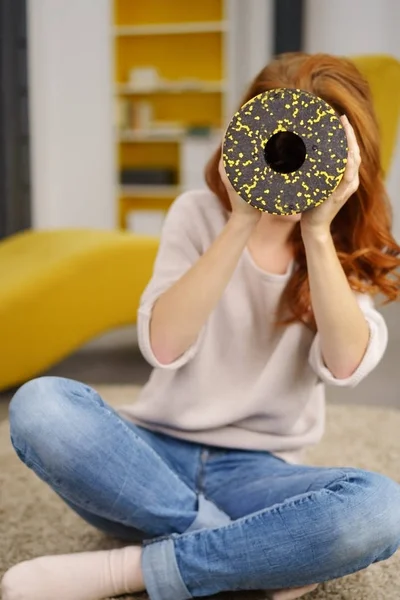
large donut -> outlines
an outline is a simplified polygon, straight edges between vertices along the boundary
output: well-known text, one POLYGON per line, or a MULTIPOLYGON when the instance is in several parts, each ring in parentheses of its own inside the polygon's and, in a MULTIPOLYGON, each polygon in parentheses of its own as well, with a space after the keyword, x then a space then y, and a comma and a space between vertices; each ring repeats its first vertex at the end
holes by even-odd
POLYGON ((228 177, 236 192, 248 203, 262 211, 277 215, 288 215, 303 212, 320 204, 336 189, 342 178, 346 167, 348 150, 346 135, 336 111, 320 98, 301 89, 272 89, 251 99, 233 117, 226 131, 223 146, 223 162, 228 177))

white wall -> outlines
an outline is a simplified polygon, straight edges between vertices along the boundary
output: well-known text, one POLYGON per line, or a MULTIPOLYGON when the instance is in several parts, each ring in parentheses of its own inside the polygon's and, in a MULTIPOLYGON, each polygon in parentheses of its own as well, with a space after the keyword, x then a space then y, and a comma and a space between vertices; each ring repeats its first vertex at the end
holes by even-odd
POLYGON ((115 176, 114 159, 112 82, 111 6, 109 0, 28 0, 28 12, 31 142, 33 193, 33 223, 35 228, 82 227, 109 228, 115 225, 115 176))
MULTIPOLYGON (((306 0, 305 39, 305 50, 312 53, 321 52, 347 56, 365 54, 388 53, 400 59, 400 36, 399 32, 400 16, 400 2, 396 0, 306 0)), ((400 135, 399 141, 387 182, 388 191, 392 201, 394 210, 394 235, 400 240, 400 135)))
POLYGON ((226 56, 226 64, 227 68, 226 77, 228 84, 228 94, 226 106, 226 126, 236 110, 246 88, 254 77, 269 61, 272 57, 274 39, 273 24, 274 17, 273 12, 273 0, 225 0, 227 17, 229 24, 229 33, 227 37, 226 56))

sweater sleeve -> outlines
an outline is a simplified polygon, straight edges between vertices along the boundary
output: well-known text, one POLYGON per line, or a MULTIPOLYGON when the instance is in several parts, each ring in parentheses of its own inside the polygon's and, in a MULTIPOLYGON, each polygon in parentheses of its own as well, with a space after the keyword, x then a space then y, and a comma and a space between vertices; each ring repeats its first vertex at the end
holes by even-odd
POLYGON ((375 309, 372 297, 366 294, 356 293, 356 298, 368 324, 370 333, 368 345, 366 351, 362 360, 355 372, 347 378, 343 379, 336 378, 326 366, 323 359, 319 332, 316 334, 309 352, 309 362, 311 366, 320 379, 327 384, 342 387, 355 387, 379 364, 386 350, 388 339, 388 332, 384 317, 375 309))
POLYGON ((178 197, 169 210, 163 224, 158 252, 154 265, 152 277, 141 298, 138 314, 137 323, 138 344, 143 356, 153 367, 171 370, 177 369, 189 362, 195 355, 200 344, 201 334, 190 348, 173 362, 166 365, 159 362, 153 352, 150 339, 150 324, 153 307, 157 299, 189 270, 202 254, 201 215, 196 208, 196 200, 194 192, 187 192, 178 197))

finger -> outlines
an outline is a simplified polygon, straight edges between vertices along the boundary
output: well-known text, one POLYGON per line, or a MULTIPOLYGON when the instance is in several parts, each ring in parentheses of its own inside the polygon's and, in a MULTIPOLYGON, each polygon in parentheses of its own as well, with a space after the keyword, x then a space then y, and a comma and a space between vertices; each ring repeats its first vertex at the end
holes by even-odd
POLYGON ((222 155, 221 158, 220 157, 218 168, 220 176, 222 177, 226 176, 225 168, 224 165, 222 155))
POLYGON ((341 119, 342 124, 345 131, 349 147, 349 151, 353 151, 357 157, 360 151, 355 133, 353 127, 350 123, 346 115, 344 115, 341 119))
POLYGON ((350 185, 353 181, 357 179, 358 175, 358 163, 355 156, 353 151, 349 151, 348 156, 346 168, 343 178, 346 185, 350 185))
POLYGON ((344 186, 358 189, 359 169, 361 162, 360 150, 357 141, 354 130, 348 120, 347 116, 344 115, 341 119, 348 141, 348 159, 346 169, 343 178, 343 182, 344 186))
POLYGON ((348 145, 349 154, 352 151, 356 160, 359 164, 361 161, 361 156, 360 151, 354 129, 350 123, 346 115, 343 115, 340 119, 346 134, 348 145))

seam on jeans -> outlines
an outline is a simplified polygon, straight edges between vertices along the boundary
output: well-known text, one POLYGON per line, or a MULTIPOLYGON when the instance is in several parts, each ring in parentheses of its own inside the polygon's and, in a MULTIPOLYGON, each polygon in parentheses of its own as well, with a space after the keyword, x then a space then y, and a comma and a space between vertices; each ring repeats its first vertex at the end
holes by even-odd
MULTIPOLYGON (((41 465, 31 458, 28 458, 25 452, 24 454, 14 441, 13 445, 17 454, 21 459, 24 464, 30 469, 37 473, 40 478, 51 487, 56 491, 56 489, 58 486, 57 479, 54 480, 48 476, 47 472, 43 468, 41 465)), ((66 494, 63 494, 67 499, 76 504, 75 499, 69 499, 66 494)))
MULTIPOLYGON (((208 528, 207 531, 218 530, 223 530, 225 531, 239 524, 244 524, 253 519, 257 519, 267 514, 281 513, 282 509, 291 508, 299 506, 308 501, 314 496, 320 494, 329 494, 331 491, 329 486, 320 490, 307 493, 298 498, 280 503, 271 507, 260 510, 235 520, 226 525, 208 528)), ((197 531, 170 535, 169 538, 173 538, 185 536, 190 536, 199 537, 205 530, 199 530, 197 531)), ((349 476, 343 471, 343 477, 337 479, 329 485, 333 485, 341 481, 349 482, 349 476)))
POLYGON ((197 467, 195 481, 195 487, 196 494, 197 496, 200 492, 201 494, 201 480, 202 464, 201 457, 203 446, 199 446, 199 450, 197 467))
POLYGON ((225 514, 230 518, 232 518, 226 512, 224 508, 217 503, 214 499, 206 495, 205 489, 203 484, 205 480, 205 475, 204 471, 205 465, 202 460, 202 453, 209 449, 205 445, 201 445, 199 449, 199 457, 197 470, 195 483, 196 493, 197 495, 202 494, 204 498, 215 505, 219 510, 225 514))
POLYGON ((27 452, 22 450, 18 445, 15 440, 13 436, 11 434, 10 438, 15 451, 17 455, 20 459, 29 469, 34 470, 33 468, 38 469, 42 474, 43 470, 40 465, 35 462, 35 461, 28 457, 27 456, 27 452))
POLYGON ((201 446, 201 449, 199 458, 198 481, 198 489, 199 493, 203 493, 204 491, 204 479, 205 461, 203 461, 203 456, 204 454, 208 455, 208 450, 205 446, 201 446))
POLYGON ((26 459, 25 452, 24 452, 20 449, 16 443, 14 438, 12 434, 11 433, 10 438, 11 442, 14 449, 17 455, 21 461, 29 467, 29 466, 26 459))

